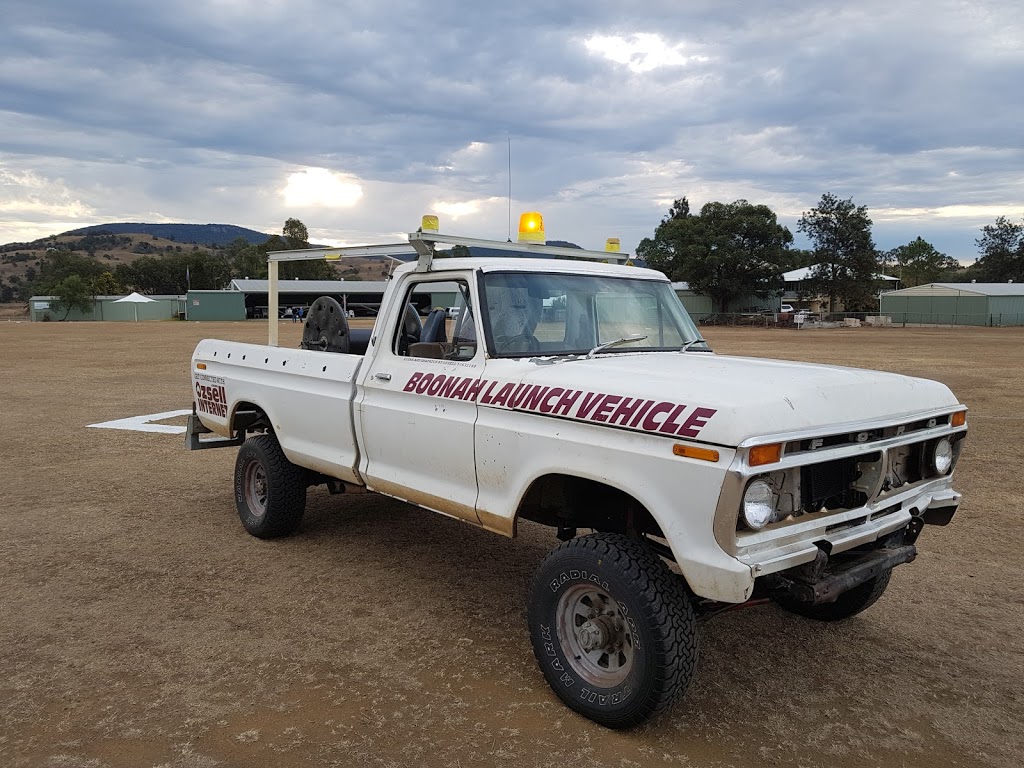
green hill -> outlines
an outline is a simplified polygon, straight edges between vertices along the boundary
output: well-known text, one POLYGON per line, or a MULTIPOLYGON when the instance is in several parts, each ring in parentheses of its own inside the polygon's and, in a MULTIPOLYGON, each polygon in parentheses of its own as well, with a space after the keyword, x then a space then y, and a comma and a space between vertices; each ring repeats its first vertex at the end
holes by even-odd
POLYGON ((175 242, 211 246, 225 246, 241 237, 253 244, 261 244, 268 239, 269 234, 238 226, 223 224, 157 224, 135 223, 111 223, 90 226, 62 233, 62 236, 144 234, 169 240, 175 242))

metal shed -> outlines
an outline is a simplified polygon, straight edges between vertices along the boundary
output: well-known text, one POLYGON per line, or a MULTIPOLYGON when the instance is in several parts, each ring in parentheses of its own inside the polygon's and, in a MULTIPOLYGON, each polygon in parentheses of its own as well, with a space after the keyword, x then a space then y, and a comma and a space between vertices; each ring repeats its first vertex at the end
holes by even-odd
POLYGON ((185 318, 190 321, 237 321, 246 319, 245 295, 235 291, 203 290, 188 291, 185 304, 185 318))
POLYGON ((891 316, 894 323, 990 326, 1024 326, 1024 284, 1012 283, 929 283, 922 285, 881 294, 881 314, 891 316))
MULTIPOLYGON (((137 315, 138 320, 165 320, 178 318, 183 309, 184 297, 169 295, 156 295, 147 297, 154 300, 150 303, 135 305, 116 302, 121 296, 100 296, 94 297, 92 310, 85 313, 72 309, 67 315, 67 321, 134 321, 137 315)), ((57 297, 51 296, 31 296, 29 303, 31 321, 61 320, 64 316, 66 311, 56 309, 57 297)))

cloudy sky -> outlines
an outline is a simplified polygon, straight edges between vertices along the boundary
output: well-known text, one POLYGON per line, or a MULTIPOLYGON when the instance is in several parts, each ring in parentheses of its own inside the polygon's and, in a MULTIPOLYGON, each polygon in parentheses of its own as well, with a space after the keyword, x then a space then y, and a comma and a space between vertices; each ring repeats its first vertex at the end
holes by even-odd
POLYGON ((313 240, 335 244, 393 241, 433 211, 450 233, 504 239, 508 230, 508 144, 511 140, 512 211, 542 210, 548 237, 600 249, 607 236, 618 236, 629 251, 653 231, 675 197, 686 195, 695 209, 711 200, 765 202, 789 228, 828 191, 869 207, 879 248, 891 248, 920 235, 954 257, 973 260, 979 228, 1003 214, 1018 222, 1024 214, 1024 2, 875 1, 559 0, 401 2, 397 0, 4 0, 0 38, 0 243, 40 237, 89 224, 117 221, 231 223, 273 233, 291 216, 306 222, 313 240))

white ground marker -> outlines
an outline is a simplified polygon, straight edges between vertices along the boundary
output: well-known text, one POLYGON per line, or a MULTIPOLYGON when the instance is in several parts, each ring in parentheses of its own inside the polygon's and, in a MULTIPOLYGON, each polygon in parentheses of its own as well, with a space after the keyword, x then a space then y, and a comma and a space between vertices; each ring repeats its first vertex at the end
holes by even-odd
POLYGON ((151 423, 153 422, 191 414, 191 409, 186 410, 178 410, 126 418, 88 425, 93 428, 110 429, 170 434, 182 434, 186 432, 186 427, 151 423))

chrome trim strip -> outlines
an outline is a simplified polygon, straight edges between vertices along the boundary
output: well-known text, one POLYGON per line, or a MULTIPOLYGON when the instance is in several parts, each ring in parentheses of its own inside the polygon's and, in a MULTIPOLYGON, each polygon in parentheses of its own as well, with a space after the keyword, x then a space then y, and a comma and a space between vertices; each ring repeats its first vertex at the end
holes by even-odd
MULTIPOLYGON (((959 404, 929 411, 909 413, 905 415, 887 417, 883 419, 856 421, 821 426, 802 430, 764 435, 746 439, 739 444, 738 449, 760 444, 783 442, 841 434, 845 432, 858 432, 881 428, 899 426, 907 422, 923 420, 939 416, 943 416, 967 409, 963 404, 959 404)), ((905 434, 898 437, 908 437, 921 434, 924 430, 905 434)), ((968 426, 953 428, 948 424, 940 426, 949 429, 966 430, 968 426)), ((876 443, 864 443, 859 445, 872 445, 876 443)), ((941 428, 938 424, 935 429, 941 428)))

